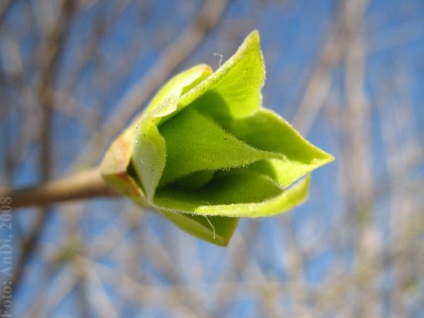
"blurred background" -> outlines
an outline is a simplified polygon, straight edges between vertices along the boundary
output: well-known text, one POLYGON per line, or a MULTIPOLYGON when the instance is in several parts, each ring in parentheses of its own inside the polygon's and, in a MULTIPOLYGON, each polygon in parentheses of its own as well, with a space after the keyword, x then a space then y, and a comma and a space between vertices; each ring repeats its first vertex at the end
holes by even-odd
POLYGON ((178 0, 1 0, 0 8, 0 187, 20 187, 67 175, 97 165, 109 144, 149 100, 154 92, 173 74, 199 63, 208 63, 215 69, 233 54, 246 35, 254 29, 259 29, 268 76, 263 91, 264 105, 275 110, 289 121, 312 142, 336 157, 336 161, 314 172, 308 202, 291 212, 267 219, 243 219, 229 246, 225 249, 192 238, 152 212, 143 210, 124 199, 99 199, 62 204, 45 209, 26 209, 14 211, 12 220, 2 216, 1 243, 10 246, 10 253, 0 253, 0 276, 4 294, 2 312, 20 317, 424 317, 424 1, 378 0, 301 0, 178 0))

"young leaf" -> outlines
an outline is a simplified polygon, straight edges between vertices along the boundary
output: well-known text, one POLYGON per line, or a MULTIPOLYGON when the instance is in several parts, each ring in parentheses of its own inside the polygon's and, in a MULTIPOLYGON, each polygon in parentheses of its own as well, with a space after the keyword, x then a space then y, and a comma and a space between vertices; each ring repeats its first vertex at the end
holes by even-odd
POLYGON ((199 65, 175 76, 158 92, 144 113, 112 146, 108 152, 102 165, 106 181, 139 204, 146 204, 160 213, 186 232, 212 243, 224 246, 228 243, 237 225, 239 217, 264 217, 284 212, 303 202, 306 198, 310 180, 309 172, 333 160, 332 156, 311 144, 283 119, 271 111, 261 108, 261 89, 266 75, 259 43, 259 33, 255 30, 246 39, 235 54, 214 73, 207 65, 199 65))
POLYGON ((238 224, 239 219, 237 218, 214 216, 206 216, 182 213, 177 213, 161 210, 161 213, 181 229, 190 234, 196 237, 214 244, 222 246, 227 246, 238 224))
POLYGON ((290 124, 270 110, 262 108, 254 114, 246 118, 229 120, 223 123, 223 127, 237 138, 242 141, 251 146, 264 151, 275 152, 284 155, 285 160, 273 159, 258 163, 253 167, 258 171, 267 171, 272 173, 272 178, 279 183, 282 187, 286 187, 313 170, 334 160, 334 157, 313 145, 300 135, 290 124))
POLYGON ((160 128, 160 133, 166 141, 166 145, 167 163, 161 181, 161 185, 177 180, 177 179, 199 171, 206 170, 213 171, 245 166, 256 161, 274 158, 283 158, 277 153, 267 152, 256 149, 242 142, 215 124, 212 119, 208 118, 191 108, 188 108, 164 124, 160 128))

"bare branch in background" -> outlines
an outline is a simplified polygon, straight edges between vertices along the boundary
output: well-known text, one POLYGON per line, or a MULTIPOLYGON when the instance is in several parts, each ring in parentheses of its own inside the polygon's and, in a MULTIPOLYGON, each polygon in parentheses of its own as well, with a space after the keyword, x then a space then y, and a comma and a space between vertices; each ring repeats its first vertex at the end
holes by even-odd
MULTIPOLYGON (((41 110, 43 117, 42 124, 40 128, 41 134, 41 146, 39 162, 42 181, 47 181, 51 176, 51 167, 53 162, 51 154, 53 150, 52 143, 52 106, 54 102, 51 97, 48 91, 50 87, 54 84, 57 74, 59 62, 68 31, 76 8, 74 0, 64 0, 62 4, 61 11, 55 26, 50 32, 47 38, 45 49, 46 59, 39 80, 38 93, 41 110)), ((44 229, 49 215, 47 207, 39 212, 32 229, 27 238, 23 241, 18 261, 13 273, 11 287, 14 294, 20 286, 26 264, 37 249, 39 237, 44 229)), ((1 311, 3 312, 5 307, 4 297, 2 297, 1 311)))
POLYGON ((333 15, 333 21, 322 48, 320 54, 308 79, 308 82, 297 111, 293 119, 293 125, 303 134, 307 135, 311 128, 318 114, 331 87, 332 73, 334 69, 340 62, 343 52, 343 47, 340 42, 341 33, 344 28, 345 19, 347 15, 346 8, 347 1, 340 1, 333 15))

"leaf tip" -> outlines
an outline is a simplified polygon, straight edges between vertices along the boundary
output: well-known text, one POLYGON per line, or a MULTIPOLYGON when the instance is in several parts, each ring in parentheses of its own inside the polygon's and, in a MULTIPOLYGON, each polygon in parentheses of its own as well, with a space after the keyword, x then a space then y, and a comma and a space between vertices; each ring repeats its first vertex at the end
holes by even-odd
POLYGON ((247 39, 252 40, 250 41, 260 42, 260 35, 259 30, 255 29, 247 36, 247 39))

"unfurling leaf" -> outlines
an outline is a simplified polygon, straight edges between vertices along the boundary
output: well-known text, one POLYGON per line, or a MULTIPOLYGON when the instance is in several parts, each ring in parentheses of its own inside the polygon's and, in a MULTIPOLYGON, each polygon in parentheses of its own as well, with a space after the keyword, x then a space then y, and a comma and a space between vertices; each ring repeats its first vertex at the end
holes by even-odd
POLYGON ((175 76, 158 92, 142 115, 112 144, 102 163, 102 172, 106 181, 118 191, 140 205, 150 207, 190 234, 217 245, 226 246, 234 233, 240 217, 265 217, 284 212, 303 202, 307 196, 311 171, 333 160, 333 157, 308 142, 283 119, 273 112, 262 107, 261 92, 265 76, 265 69, 259 42, 259 33, 255 30, 246 39, 234 56, 214 73, 208 65, 199 65, 175 76))

